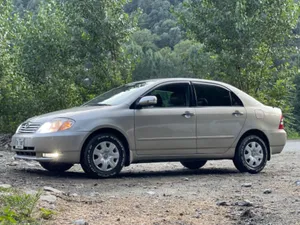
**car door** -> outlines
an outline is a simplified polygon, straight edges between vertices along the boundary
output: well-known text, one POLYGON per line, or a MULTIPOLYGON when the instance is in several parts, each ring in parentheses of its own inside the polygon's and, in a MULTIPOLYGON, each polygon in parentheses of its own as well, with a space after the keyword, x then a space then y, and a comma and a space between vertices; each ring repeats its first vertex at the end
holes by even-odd
POLYGON ((156 87, 145 95, 149 96, 153 95, 157 97, 157 104, 152 107, 147 107, 135 110, 135 132, 136 148, 137 154, 144 155, 165 155, 172 156, 190 154, 196 154, 196 124, 195 107, 190 107, 191 99, 191 86, 189 82, 177 82, 175 83, 165 83, 156 87))
POLYGON ((246 118, 246 111, 241 101, 234 93, 222 86, 206 83, 193 83, 195 94, 196 103, 197 143, 197 153, 204 154, 221 154, 227 151, 231 146, 243 128, 246 118))

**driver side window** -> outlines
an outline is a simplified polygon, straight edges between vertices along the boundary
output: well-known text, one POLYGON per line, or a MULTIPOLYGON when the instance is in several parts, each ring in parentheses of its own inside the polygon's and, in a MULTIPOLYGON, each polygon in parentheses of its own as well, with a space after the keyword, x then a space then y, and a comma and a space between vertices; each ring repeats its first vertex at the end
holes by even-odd
POLYGON ((156 96, 157 100, 157 104, 153 107, 188 107, 190 102, 189 95, 189 84, 187 83, 178 83, 174 84, 168 84, 160 86, 148 93, 147 96, 156 96))

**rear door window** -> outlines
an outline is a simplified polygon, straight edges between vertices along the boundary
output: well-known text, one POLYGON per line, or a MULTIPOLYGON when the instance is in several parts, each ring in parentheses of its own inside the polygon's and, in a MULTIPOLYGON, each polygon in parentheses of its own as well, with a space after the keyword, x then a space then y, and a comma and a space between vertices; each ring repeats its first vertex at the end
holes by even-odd
POLYGON ((202 107, 206 107, 227 106, 232 106, 231 97, 230 91, 226 89, 219 86, 207 84, 205 84, 193 83, 196 95, 196 105, 202 107))

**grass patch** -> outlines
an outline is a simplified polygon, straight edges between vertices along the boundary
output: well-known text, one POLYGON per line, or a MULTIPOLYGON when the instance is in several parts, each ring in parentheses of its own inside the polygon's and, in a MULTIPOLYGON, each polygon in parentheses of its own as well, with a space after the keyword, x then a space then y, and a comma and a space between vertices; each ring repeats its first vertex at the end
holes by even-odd
POLYGON ((55 213, 53 210, 42 208, 40 208, 40 217, 43 219, 48 220, 52 218, 55 213))
POLYGON ((11 193, 12 191, 12 189, 10 188, 6 188, 0 187, 0 193, 11 193))
POLYGON ((49 219, 53 216, 54 212, 52 210, 44 209, 45 208, 38 209, 37 204, 42 192, 37 193, 32 195, 21 192, 14 189, 6 189, 0 188, 0 225, 23 224, 28 224, 32 225, 43 224, 42 221, 49 219))
POLYGON ((289 131, 287 132, 288 138, 289 139, 300 139, 300 134, 298 132, 294 131, 289 131))

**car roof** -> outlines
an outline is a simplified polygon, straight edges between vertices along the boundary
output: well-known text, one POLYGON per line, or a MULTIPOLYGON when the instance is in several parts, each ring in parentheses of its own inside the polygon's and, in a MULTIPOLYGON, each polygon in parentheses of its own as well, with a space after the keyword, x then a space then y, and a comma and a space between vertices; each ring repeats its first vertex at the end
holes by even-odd
POLYGON ((225 86, 232 86, 228 84, 223 82, 212 80, 203 79, 191 78, 154 78, 156 79, 151 79, 143 80, 132 82, 133 83, 147 82, 160 83, 165 82, 178 81, 182 81, 201 82, 217 84, 225 86))

